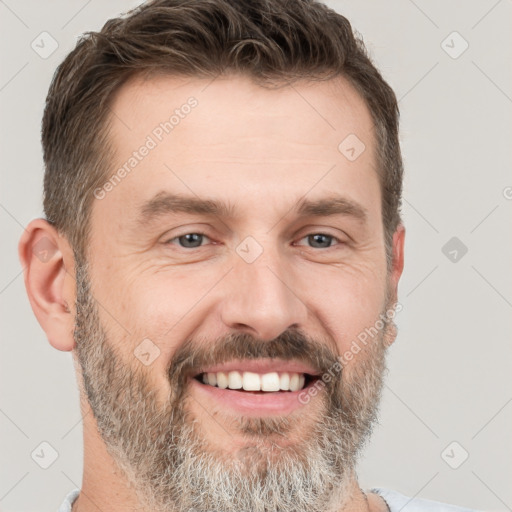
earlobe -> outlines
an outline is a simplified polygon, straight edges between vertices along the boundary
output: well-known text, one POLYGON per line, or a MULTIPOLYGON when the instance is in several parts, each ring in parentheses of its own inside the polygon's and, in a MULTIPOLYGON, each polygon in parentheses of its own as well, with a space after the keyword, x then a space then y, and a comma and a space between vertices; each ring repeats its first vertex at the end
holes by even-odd
POLYGON ((19 242, 19 257, 23 268, 25 286, 31 306, 38 321, 45 332, 51 345, 58 350, 69 351, 74 348, 73 332, 74 328, 74 314, 70 307, 74 303, 75 297, 73 253, 66 239, 60 235, 55 228, 44 219, 35 219, 27 226, 19 242))

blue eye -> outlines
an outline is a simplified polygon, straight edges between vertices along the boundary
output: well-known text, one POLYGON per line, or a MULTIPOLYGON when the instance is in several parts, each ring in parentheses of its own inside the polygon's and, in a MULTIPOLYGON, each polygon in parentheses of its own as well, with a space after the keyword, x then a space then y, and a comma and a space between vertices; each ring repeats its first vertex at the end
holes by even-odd
POLYGON ((168 241, 169 244, 176 240, 178 241, 181 247, 186 248, 197 248, 201 246, 204 238, 209 238, 205 234, 201 233, 189 233, 176 237, 168 241))
MULTIPOLYGON (((203 243, 205 239, 210 240, 208 236, 203 233, 197 232, 191 232, 168 240, 166 243, 180 246, 180 247, 189 249, 198 248, 204 245, 203 243)), ((318 249, 327 249, 333 246, 333 241, 341 243, 339 239, 331 235, 323 233, 313 233, 302 238, 301 240, 307 239, 310 247, 318 249)))
POLYGON ((331 235, 320 233, 315 233, 306 236, 301 240, 308 239, 308 243, 312 243, 311 247, 315 248, 324 249, 332 247, 332 241, 335 240, 339 242, 339 239, 331 235))

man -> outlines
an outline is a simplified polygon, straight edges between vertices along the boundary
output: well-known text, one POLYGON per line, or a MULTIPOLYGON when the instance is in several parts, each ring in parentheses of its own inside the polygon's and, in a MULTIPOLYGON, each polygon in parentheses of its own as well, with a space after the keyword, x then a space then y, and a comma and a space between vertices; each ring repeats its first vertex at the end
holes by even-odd
MULTIPOLYGON (((60 66, 49 91, 42 127, 45 164, 44 203, 46 218, 31 221, 19 245, 30 303, 51 344, 59 350, 72 350, 80 388, 84 431, 84 470, 82 488, 69 494, 60 511, 187 511, 314 512, 410 510, 408 497, 381 489, 364 492, 357 483, 356 460, 376 418, 387 350, 396 337, 397 286, 403 269, 404 228, 399 217, 402 177, 396 97, 355 39, 348 21, 319 3, 300 1, 160 0, 146 4, 83 38, 60 66), (37 257, 43 247, 47 258, 37 257)), ((463 510, 416 499, 414 510, 463 510)))

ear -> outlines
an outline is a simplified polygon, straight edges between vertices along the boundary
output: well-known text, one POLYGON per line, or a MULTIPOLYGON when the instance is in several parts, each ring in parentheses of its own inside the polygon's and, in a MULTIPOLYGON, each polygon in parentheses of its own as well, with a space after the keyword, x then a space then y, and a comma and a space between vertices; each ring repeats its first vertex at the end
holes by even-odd
POLYGON ((389 299, 392 304, 397 303, 398 291, 398 284, 404 268, 404 253, 405 231, 403 224, 399 224, 393 235, 392 248, 392 261, 388 279, 389 292, 390 294, 389 299))
MULTIPOLYGON (((388 276, 388 292, 387 303, 390 307, 397 302, 397 293, 399 280, 402 274, 404 265, 404 252, 405 230, 404 226, 401 223, 397 228, 393 236, 392 247, 392 258, 391 267, 388 276)), ((388 348, 393 344, 397 337, 398 332, 396 324, 392 318, 387 325, 384 335, 383 342, 385 347, 388 348)))
POLYGON ((72 249, 66 239, 58 233, 56 229, 44 219, 34 219, 26 228, 20 240, 18 248, 20 261, 24 270, 24 282, 32 309, 39 323, 45 332, 50 343, 54 348, 64 351, 71 351, 74 347, 74 307, 76 290, 74 276, 74 258, 72 249))

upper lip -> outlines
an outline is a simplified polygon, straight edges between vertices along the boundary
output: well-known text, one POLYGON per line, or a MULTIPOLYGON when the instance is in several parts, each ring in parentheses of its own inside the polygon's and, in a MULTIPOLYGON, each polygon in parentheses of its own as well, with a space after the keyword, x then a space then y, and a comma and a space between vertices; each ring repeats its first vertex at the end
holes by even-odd
POLYGON ((317 376, 321 373, 311 366, 299 361, 290 361, 275 359, 258 359, 256 360, 234 360, 221 364, 200 368, 192 374, 196 376, 202 373, 211 373, 236 371, 264 374, 274 372, 305 373, 310 375, 317 376))

